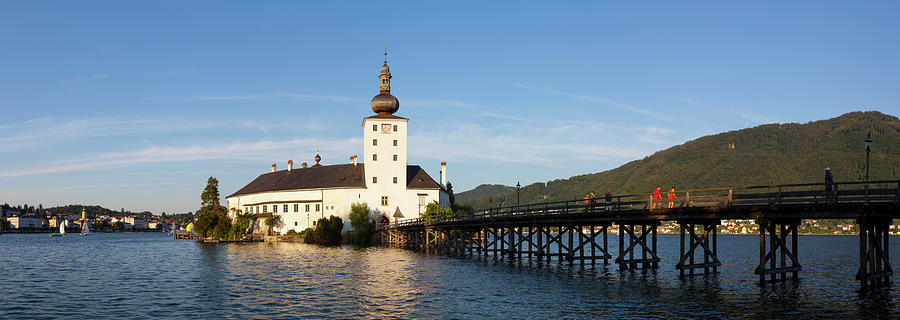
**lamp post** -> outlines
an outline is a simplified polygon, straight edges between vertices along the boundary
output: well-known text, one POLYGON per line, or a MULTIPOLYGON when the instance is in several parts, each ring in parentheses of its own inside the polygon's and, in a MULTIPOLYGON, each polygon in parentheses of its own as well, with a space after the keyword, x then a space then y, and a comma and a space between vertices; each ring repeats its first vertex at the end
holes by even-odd
POLYGON ((866 162, 865 185, 865 205, 868 206, 869 204, 869 165, 870 151, 873 140, 872 140, 869 132, 865 140, 866 152, 866 162))
POLYGON ((520 204, 520 190, 521 186, 519 182, 518 181, 516 186, 517 188, 517 208, 520 204))

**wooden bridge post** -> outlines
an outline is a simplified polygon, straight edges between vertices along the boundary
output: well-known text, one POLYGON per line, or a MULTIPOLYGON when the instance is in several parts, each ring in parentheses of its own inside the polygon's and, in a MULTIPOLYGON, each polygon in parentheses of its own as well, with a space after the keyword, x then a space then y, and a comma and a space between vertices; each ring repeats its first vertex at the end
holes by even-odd
POLYGON ((510 261, 511 263, 515 257, 518 248, 514 248, 515 243, 516 244, 515 240, 515 236, 517 232, 517 228, 513 227, 510 228, 508 228, 508 235, 507 233, 508 241, 508 249, 507 253, 509 262, 510 261))
POLYGON ((534 227, 533 225, 528 227, 528 232, 529 236, 528 237, 529 241, 527 258, 530 262, 531 261, 536 249, 534 248, 533 241, 535 226, 534 227))
POLYGON ((568 227, 567 234, 568 232, 568 248, 567 257, 569 264, 569 266, 572 266, 574 262, 575 254, 573 244, 573 239, 575 234, 574 230, 574 226, 570 224, 570 225, 566 226, 568 227))
POLYGON ((711 267, 715 273, 721 264, 717 257, 716 240, 716 227, 720 224, 720 220, 716 219, 704 219, 702 220, 682 220, 678 221, 681 230, 680 253, 680 261, 676 264, 676 268, 679 269, 681 278, 685 276, 685 270, 687 270, 690 276, 694 276, 696 269, 702 268, 707 276, 710 272, 711 267), (695 263, 695 255, 698 248, 702 248, 703 263, 695 263), (701 236, 695 233, 697 226, 699 226, 702 232, 701 236), (712 238, 712 248, 710 248, 710 238, 712 238))
POLYGON ((860 232, 859 236, 860 248, 860 266, 855 279, 860 280, 861 290, 867 290, 870 288, 890 287, 890 277, 893 273, 890 262, 889 249, 889 228, 891 224, 891 219, 887 218, 862 218, 858 220, 860 232))
POLYGON ((537 245, 535 257, 537 261, 542 261, 543 257, 544 257, 543 240, 544 227, 539 225, 537 227, 536 225, 537 239, 537 245))
POLYGON ((760 284, 765 285, 766 274, 770 277, 769 281, 776 281, 780 273, 782 282, 787 279, 787 274, 791 273, 794 280, 798 279, 799 272, 802 268, 799 262, 797 234, 800 222, 798 218, 778 219, 758 218, 757 222, 759 226, 760 244, 760 262, 754 272, 760 276, 760 284), (791 248, 788 248, 787 237, 792 237, 791 248), (769 244, 767 250, 766 239, 766 234, 769 235, 769 244), (780 255, 781 261, 779 267, 778 258, 780 255))
POLYGON ((653 269, 658 268, 659 258, 657 254, 657 237, 656 230, 661 221, 655 220, 650 221, 630 222, 619 222, 619 255, 615 261, 620 266, 620 270, 632 269, 638 269, 637 265, 640 264, 642 269, 653 269), (635 250, 639 247, 641 250, 641 259, 634 259, 635 250), (640 226, 640 235, 635 234, 637 226, 640 226), (628 238, 628 246, 624 247, 625 238, 628 238), (647 237, 651 238, 649 246, 647 237))

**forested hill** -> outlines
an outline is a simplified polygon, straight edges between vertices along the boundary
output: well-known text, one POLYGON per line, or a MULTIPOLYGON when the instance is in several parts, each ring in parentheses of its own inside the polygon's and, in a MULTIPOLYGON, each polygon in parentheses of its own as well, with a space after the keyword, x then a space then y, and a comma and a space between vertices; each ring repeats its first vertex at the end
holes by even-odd
POLYGON ((482 184, 473 189, 455 195, 456 202, 463 204, 470 203, 474 203, 480 199, 490 199, 490 197, 502 197, 511 192, 515 191, 515 187, 493 184, 482 184))
MULTIPOLYGON (((632 161, 616 169, 525 186, 521 190, 521 203, 529 203, 580 198, 592 189, 599 197, 609 189, 615 194, 649 193, 656 187, 668 188, 675 185, 680 190, 700 188, 803 183, 824 181, 824 167, 831 167, 836 181, 858 181, 865 177, 865 152, 864 139, 870 130, 874 141, 871 156, 870 180, 900 180, 900 118, 874 111, 848 113, 835 118, 801 124, 770 124, 703 137, 655 153, 643 159, 632 161)), ((505 200, 504 206, 515 202, 515 188, 504 195, 470 197, 467 193, 484 188, 480 187, 457 195, 458 202, 472 205, 476 208, 495 207, 505 200)))

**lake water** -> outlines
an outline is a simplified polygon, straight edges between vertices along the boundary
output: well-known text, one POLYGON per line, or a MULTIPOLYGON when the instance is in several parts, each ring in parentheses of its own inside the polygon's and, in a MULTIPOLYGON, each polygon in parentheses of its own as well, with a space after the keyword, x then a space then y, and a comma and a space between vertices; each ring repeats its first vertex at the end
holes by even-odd
MULTIPOLYGON (((660 269, 653 271, 618 271, 615 265, 588 267, 526 262, 519 263, 439 256, 392 248, 328 248, 296 243, 210 244, 174 239, 160 233, 122 233, 50 238, 45 234, 3 234, 0 239, 0 318, 316 318, 537 318, 541 319, 584 318, 900 318, 896 291, 886 290, 861 294, 854 278, 858 265, 858 239, 850 236, 800 236, 801 281, 759 287, 753 271, 758 259, 758 236, 719 236, 720 274, 681 280, 677 273, 678 235, 659 235, 660 269)), ((616 248, 615 237, 610 236, 610 248, 616 248)), ((900 243, 900 239, 892 238, 892 248, 900 243)), ((900 265, 896 254, 891 265, 900 265)))

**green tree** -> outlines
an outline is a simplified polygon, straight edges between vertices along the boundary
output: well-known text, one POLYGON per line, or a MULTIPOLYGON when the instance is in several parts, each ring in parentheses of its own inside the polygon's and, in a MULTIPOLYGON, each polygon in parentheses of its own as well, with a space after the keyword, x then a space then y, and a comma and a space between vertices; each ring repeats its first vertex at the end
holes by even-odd
POLYGON ((374 223, 372 220, 369 207, 366 203, 355 203, 351 205, 351 211, 349 216, 351 225, 354 230, 350 237, 350 242, 360 246, 366 246, 371 244, 372 237, 374 233, 374 223))
POLYGON ((447 217, 453 216, 453 212, 452 209, 442 207, 437 201, 433 201, 426 205, 426 210, 421 216, 424 220, 435 219, 439 219, 447 217))
POLYGON ((268 227, 274 231, 274 228, 281 226, 282 222, 282 220, 281 216, 273 213, 273 214, 266 218, 264 222, 268 227))
POLYGON ((252 215, 248 214, 244 214, 241 209, 232 208, 232 213, 233 211, 235 217, 232 223, 231 231, 229 236, 233 239, 237 239, 242 237, 244 233, 253 221, 252 215))
POLYGON ((341 232, 343 228, 343 220, 335 216, 331 216, 328 218, 322 218, 317 221, 314 230, 307 229, 304 233, 306 234, 305 241, 307 243, 312 243, 326 245, 340 245, 342 242, 341 232))
POLYGON ((123 231, 124 229, 124 223, 121 221, 116 221, 112 226, 113 230, 118 231, 123 231))
POLYGON ((198 217, 195 223, 195 229, 199 235, 206 237, 211 237, 219 239, 227 238, 229 229, 231 229, 231 220, 227 216, 225 207, 220 204, 218 188, 218 182, 216 178, 210 177, 204 190, 201 196, 201 207, 198 211, 198 217))
POLYGON ((447 184, 446 188, 449 195, 449 199, 450 207, 453 208, 454 208, 456 204, 455 197, 452 186, 452 183, 448 181, 447 184))

